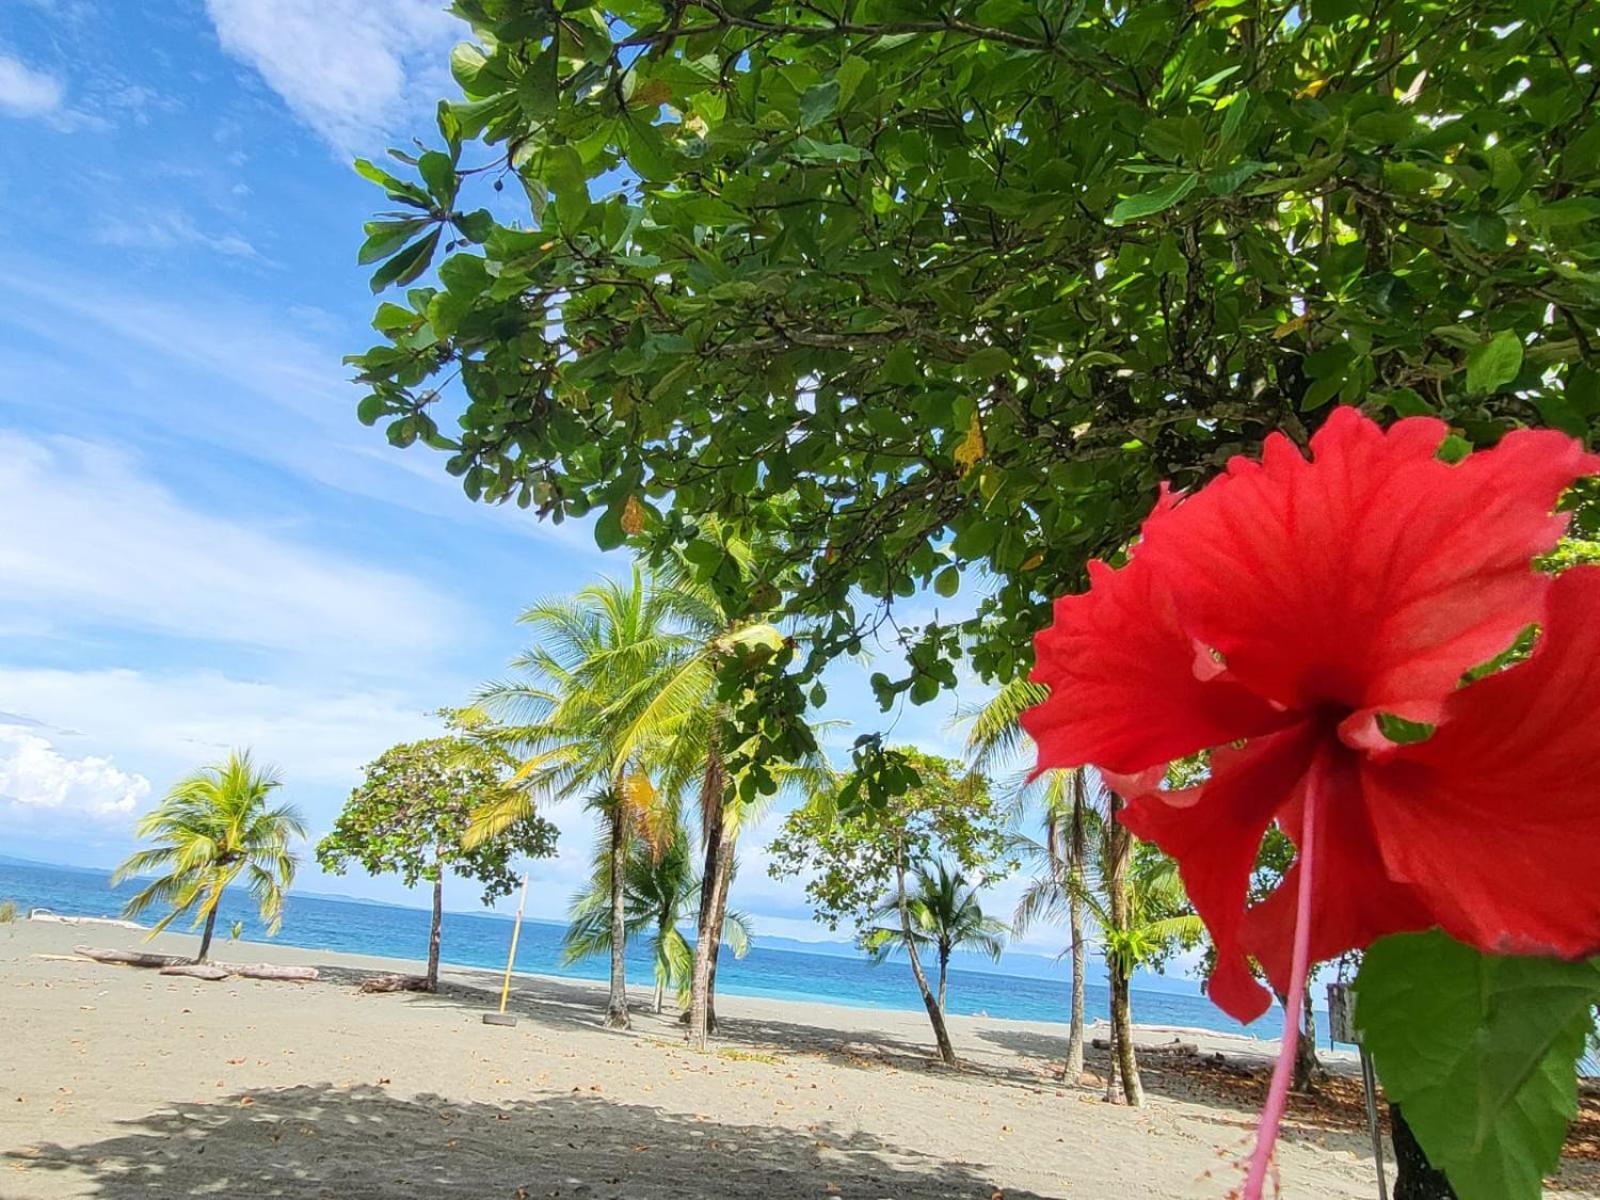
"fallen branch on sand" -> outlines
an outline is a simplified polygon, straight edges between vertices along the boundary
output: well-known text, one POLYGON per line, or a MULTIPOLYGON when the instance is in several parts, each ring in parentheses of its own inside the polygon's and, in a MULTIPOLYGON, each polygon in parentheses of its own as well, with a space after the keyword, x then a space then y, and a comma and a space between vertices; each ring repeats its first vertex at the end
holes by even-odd
POLYGON ((315 981, 320 977, 317 968, 298 966, 278 966, 270 964, 197 964, 184 957, 133 951, 74 946, 75 955, 99 962, 160 970, 163 974, 182 975, 211 980, 234 976, 256 979, 301 982, 315 981))
POLYGON ((113 949, 105 949, 82 946, 74 946, 75 954, 98 962, 154 969, 186 964, 189 960, 179 956, 113 949))
POLYGON ((388 974, 368 978, 361 984, 358 990, 363 993, 385 993, 403 991, 411 991, 428 992, 433 990, 429 985, 427 977, 422 975, 388 974))
POLYGON ((316 981, 319 977, 319 971, 315 967, 292 966, 280 966, 264 964, 217 964, 228 970, 231 974, 246 978, 269 980, 304 982, 316 981))

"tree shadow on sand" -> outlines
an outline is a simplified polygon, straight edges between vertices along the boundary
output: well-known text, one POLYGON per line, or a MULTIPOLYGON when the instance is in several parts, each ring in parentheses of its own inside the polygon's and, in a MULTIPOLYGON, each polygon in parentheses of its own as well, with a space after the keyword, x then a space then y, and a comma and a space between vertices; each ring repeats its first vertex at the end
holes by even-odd
MULTIPOLYGON (((925 1045, 878 1030, 838 1028, 770 1017, 736 1017, 721 1015, 712 1049, 743 1048, 819 1056, 837 1065, 867 1068, 888 1066, 915 1071, 944 1071, 931 1040, 925 1045)), ((547 977, 514 977, 507 1011, 541 1026, 596 1031, 602 1029, 605 993, 592 984, 567 982, 547 977)), ((371 997, 373 1002, 422 1007, 449 1007, 488 1012, 498 1006, 500 980, 480 972, 452 967, 436 993, 394 993, 371 997)), ((675 1010, 656 1015, 644 1001, 647 990, 630 988, 631 1035, 646 1039, 681 1041, 686 1034, 675 1010)), ((970 1072, 1037 1086, 1040 1082, 1036 1071, 971 1060, 963 1064, 970 1072)), ((355 987, 378 973, 339 966, 319 966, 322 984, 355 987)))
MULTIPOLYGON (((213 1103, 173 1105, 124 1124, 125 1133, 76 1148, 42 1144, 9 1154, 17 1170, 73 1172, 84 1194, 106 1200, 149 1200, 220 1195, 315 1200, 426 1196, 431 1200, 520 1200, 695 1197, 770 1200, 833 1195, 921 1200, 986 1200, 999 1193, 979 1168, 901 1149, 865 1134, 819 1124, 802 1130, 726 1124, 590 1096, 557 1096, 503 1105, 452 1102, 430 1094, 403 1099, 370 1084, 340 1089, 327 1084, 242 1092, 213 1103)), ((1009 1200, 1043 1200, 1035 1193, 1007 1190, 1009 1200)))

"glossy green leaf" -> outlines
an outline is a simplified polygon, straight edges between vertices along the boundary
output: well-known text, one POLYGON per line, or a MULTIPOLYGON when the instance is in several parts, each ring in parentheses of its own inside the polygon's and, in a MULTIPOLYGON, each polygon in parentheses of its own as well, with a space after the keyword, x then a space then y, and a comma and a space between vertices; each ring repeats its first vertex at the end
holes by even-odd
POLYGON ((1462 1200, 1537 1200, 1544 1176, 1557 1166, 1568 1123, 1576 1113, 1576 1060, 1583 1050, 1592 1005, 1600 1001, 1600 961, 1571 963, 1553 959, 1488 957, 1437 932, 1385 938, 1366 952, 1357 985, 1357 1016, 1364 1042, 1374 1058, 1386 1092, 1401 1107, 1430 1160, 1445 1171, 1462 1200))

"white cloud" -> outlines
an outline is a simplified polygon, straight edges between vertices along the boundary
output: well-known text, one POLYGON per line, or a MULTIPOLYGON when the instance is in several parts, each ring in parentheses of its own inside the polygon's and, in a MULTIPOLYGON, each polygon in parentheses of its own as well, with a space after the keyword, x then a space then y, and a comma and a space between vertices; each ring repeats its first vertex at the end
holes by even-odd
POLYGON ((10 809, 52 810, 67 818, 120 818, 132 813, 151 791, 150 781, 142 775, 121 770, 108 758, 96 756, 72 758, 57 751, 48 739, 32 729, 13 724, 0 724, 0 804, 10 809))
POLYGON ((20 118, 46 117, 57 113, 62 107, 65 96, 65 88, 61 81, 46 73, 32 69, 15 57, 0 53, 0 114, 20 118))
POLYGON ((55 620, 57 614, 69 613, 77 624, 100 623, 310 654, 337 653, 341 662, 433 648, 451 625, 455 604, 409 576, 363 565, 188 506, 116 450, 73 439, 42 440, 0 430, 0 510, 13 516, 0 524, 0 577, 7 579, 0 620, 55 620))
POLYGON ((442 0, 387 0, 379 5, 367 0, 206 0, 206 7, 223 49, 255 69, 297 117, 316 130, 341 153, 370 148, 373 139, 431 108, 449 87, 447 65, 448 48, 467 31, 462 23, 445 12, 442 0))

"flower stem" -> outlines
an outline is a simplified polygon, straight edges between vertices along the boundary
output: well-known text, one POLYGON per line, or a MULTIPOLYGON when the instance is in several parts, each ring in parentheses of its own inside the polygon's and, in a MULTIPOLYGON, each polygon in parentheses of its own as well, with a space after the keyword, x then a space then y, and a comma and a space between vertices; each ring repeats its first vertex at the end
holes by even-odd
POLYGON ((1296 921, 1289 988, 1284 1001, 1284 1023, 1279 1055, 1275 1065, 1267 1099, 1257 1126, 1256 1144, 1250 1161, 1243 1200, 1260 1200, 1272 1154, 1286 1107, 1299 1035, 1304 992, 1307 983, 1318 797, 1319 764, 1314 763, 1307 776, 1303 812, 1303 834, 1297 862, 1299 873, 1296 903, 1296 921))

